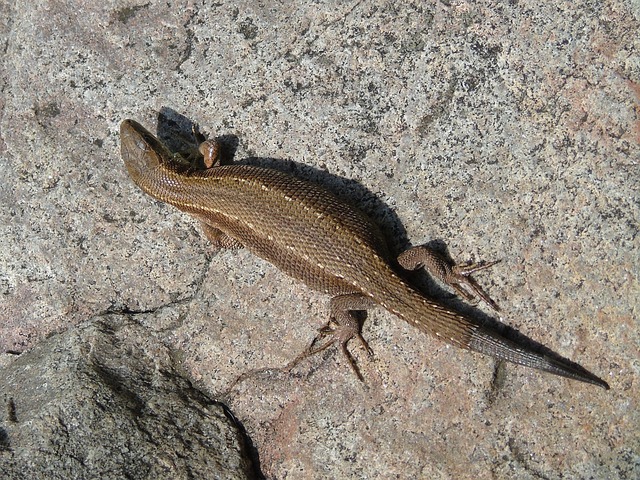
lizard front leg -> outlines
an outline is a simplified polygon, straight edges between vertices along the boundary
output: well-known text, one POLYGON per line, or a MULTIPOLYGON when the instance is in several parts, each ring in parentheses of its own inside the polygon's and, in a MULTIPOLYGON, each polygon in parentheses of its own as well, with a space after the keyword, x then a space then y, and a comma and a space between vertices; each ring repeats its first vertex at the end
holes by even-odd
POLYGON ((201 220, 201 226, 205 235, 215 248, 236 249, 244 248, 243 244, 234 238, 229 236, 221 230, 201 220))

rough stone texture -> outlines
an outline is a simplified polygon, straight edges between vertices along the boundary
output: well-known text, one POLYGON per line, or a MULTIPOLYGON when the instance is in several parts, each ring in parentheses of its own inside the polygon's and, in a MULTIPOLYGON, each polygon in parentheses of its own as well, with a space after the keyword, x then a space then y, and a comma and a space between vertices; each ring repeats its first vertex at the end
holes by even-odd
POLYGON ((252 469, 242 435, 233 421, 226 416, 222 406, 203 395, 173 370, 171 352, 140 326, 116 316, 106 316, 46 340, 8 366, 0 369, 0 389, 4 408, 0 412, 0 469, 3 479, 41 478, 54 479, 89 478, 111 479, 134 478, 207 478, 244 479, 251 476, 252 469))
MULTIPOLYGON (((637 1, 475 2, 274 2, 124 2, 1 2, 0 11, 2 47, 0 114, 0 316, 0 351, 18 353, 33 347, 48 336, 99 314, 135 312, 135 321, 161 340, 185 375, 213 397, 222 400, 247 428, 267 478, 640 478, 638 258, 640 127, 640 7, 637 1), (371 360, 353 345, 367 383, 361 384, 333 349, 284 370, 326 321, 327 299, 294 282, 246 252, 213 252, 192 219, 143 195, 127 178, 119 158, 118 125, 129 116, 152 128, 178 119, 172 110, 202 125, 209 133, 237 137, 236 159, 276 165, 328 186, 374 215, 390 234, 394 248, 440 239, 457 260, 502 258, 503 262, 479 279, 503 308, 503 321, 608 379, 613 389, 609 392, 453 349, 424 336, 381 310, 371 311, 363 332, 376 354, 371 360)), ((10 369, 19 360, 7 353, 0 361, 10 369)))

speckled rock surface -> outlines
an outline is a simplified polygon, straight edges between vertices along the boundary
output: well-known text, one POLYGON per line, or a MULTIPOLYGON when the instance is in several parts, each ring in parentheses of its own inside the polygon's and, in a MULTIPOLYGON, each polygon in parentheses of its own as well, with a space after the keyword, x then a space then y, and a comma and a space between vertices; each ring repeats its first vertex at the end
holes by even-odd
POLYGON ((174 370, 170 351, 134 322, 114 315, 94 319, 44 341, 11 364, 0 369, 0 388, 5 406, 0 412, 0 469, 3 479, 58 479, 81 478, 118 479, 127 478, 211 478, 242 479, 251 477, 254 471, 243 435, 234 421, 225 414, 223 407, 201 393, 174 370))
POLYGON ((640 474, 638 359, 640 101, 639 2, 344 2, 180 2, 5 2, 0 3, 0 37, 3 41, 0 108, 0 363, 7 368, 49 335, 101 314, 127 315, 160 340, 184 374, 202 390, 224 403, 247 428, 266 478, 637 478, 640 474), (276 163, 359 204, 385 227, 395 250, 437 239, 459 261, 500 258, 503 262, 478 278, 503 309, 501 320, 607 379, 609 392, 450 348, 417 332, 383 310, 371 310, 363 329, 376 355, 372 360, 353 345, 366 381, 360 384, 334 349, 304 361, 288 372, 283 368, 303 350, 326 321, 328 299, 291 280, 245 251, 213 252, 194 220, 145 196, 128 180, 119 157, 118 126, 123 118, 134 118, 149 127, 180 124, 181 114, 213 135, 236 139, 235 158, 263 164, 276 163))

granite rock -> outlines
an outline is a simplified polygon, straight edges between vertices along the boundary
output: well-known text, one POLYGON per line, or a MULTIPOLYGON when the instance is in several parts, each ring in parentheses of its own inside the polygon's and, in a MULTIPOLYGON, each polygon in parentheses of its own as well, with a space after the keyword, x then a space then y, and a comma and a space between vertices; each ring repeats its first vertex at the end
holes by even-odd
MULTIPOLYGON (((640 477, 639 255, 640 183, 640 8, 638 2, 621 0, 344 2, 335 0, 194 2, 0 0, 0 362, 8 376, 48 336, 111 314, 130 319, 140 328, 140 339, 156 338, 159 346, 130 353, 170 356, 175 370, 206 395, 223 402, 243 424, 257 452, 261 471, 267 478, 458 478, 597 478, 628 479, 640 477), (144 195, 129 179, 120 160, 118 129, 123 118, 133 118, 172 141, 194 120, 211 136, 226 138, 234 160, 277 167, 326 186, 371 214, 388 235, 393 250, 436 240, 458 261, 503 259, 477 279, 502 308, 502 321, 603 377, 612 386, 609 392, 444 346, 379 309, 370 311, 362 332, 376 354, 372 359, 352 345, 366 382, 360 383, 333 348, 286 369, 327 321, 328 301, 245 251, 213 251, 193 219, 144 195)), ((451 293, 416 274, 424 291, 449 300, 451 293)), ((83 383, 74 383, 68 395, 81 395, 83 383)), ((179 409, 202 408, 185 400, 179 409)))

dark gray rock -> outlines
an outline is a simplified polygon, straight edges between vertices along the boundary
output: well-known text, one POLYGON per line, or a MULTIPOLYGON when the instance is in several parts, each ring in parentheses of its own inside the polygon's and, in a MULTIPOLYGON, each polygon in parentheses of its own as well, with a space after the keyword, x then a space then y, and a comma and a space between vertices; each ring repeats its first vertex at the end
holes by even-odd
POLYGON ((0 389, 4 406, 0 414, 0 471, 6 479, 33 478, 119 478, 252 478, 252 463, 247 456, 241 431, 225 413, 223 407, 197 390, 174 370, 168 350, 140 326, 115 316, 89 321, 63 334, 53 336, 0 371, 0 389))

